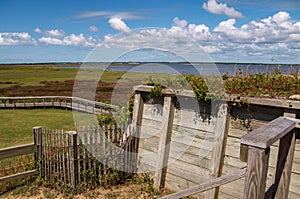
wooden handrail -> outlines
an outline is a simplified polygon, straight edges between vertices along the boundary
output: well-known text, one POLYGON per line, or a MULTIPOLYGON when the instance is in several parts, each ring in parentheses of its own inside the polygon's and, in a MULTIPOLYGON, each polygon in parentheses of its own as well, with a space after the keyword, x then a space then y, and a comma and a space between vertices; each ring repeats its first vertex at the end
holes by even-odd
POLYGON ((278 198, 283 199, 288 198, 289 187, 294 154, 296 135, 295 129, 299 127, 300 120, 286 117, 279 117, 263 126, 243 136, 241 140, 241 144, 240 157, 242 161, 247 161, 247 169, 244 193, 244 199, 253 198, 278 198), (280 141, 279 146, 275 179, 274 184, 265 193, 270 151, 270 146, 278 140, 280 141))
POLYGON ((274 120, 259 128, 252 131, 241 138, 241 144, 265 149, 269 147, 275 142, 282 138, 283 137, 293 129, 295 128, 297 123, 295 119, 290 119, 286 117, 279 117, 274 120))
POLYGON ((246 172, 246 168, 241 168, 243 169, 240 169, 225 175, 211 180, 203 183, 186 189, 169 195, 159 198, 161 199, 178 199, 180 198, 189 196, 212 189, 231 182, 239 179, 245 177, 246 172))

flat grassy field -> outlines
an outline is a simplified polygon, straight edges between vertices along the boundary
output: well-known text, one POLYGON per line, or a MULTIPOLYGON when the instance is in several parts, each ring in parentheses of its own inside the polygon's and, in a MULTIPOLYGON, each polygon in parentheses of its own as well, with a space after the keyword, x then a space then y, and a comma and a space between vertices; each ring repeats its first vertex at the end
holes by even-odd
POLYGON ((55 109, 37 109, 31 110, 27 109, 22 110, 18 109, 16 110, 0 110, 0 144, 0 148, 22 144, 32 143, 33 141, 32 128, 35 126, 41 126, 45 128, 51 129, 55 129, 74 130, 75 128, 74 124, 72 111, 63 110, 55 109))
POLYGON ((77 72, 77 69, 63 69, 48 67, 35 68, 33 67, 30 67, 26 68, 0 68, 0 79, 2 86, 2 87, 7 86, 11 86, 11 84, 18 85, 26 86, 33 85, 38 85, 40 82, 45 81, 57 81, 74 80, 77 72))
MULTIPOLYGON (((9 96, 13 97, 18 96, 72 96, 74 83, 78 74, 78 69, 70 68, 61 68, 49 65, 41 67, 33 66, 22 67, 14 66, 0 66, 0 96, 9 96)), ((102 75, 101 78, 97 76, 99 73, 99 69, 84 69, 80 71, 84 77, 81 83, 84 89, 88 90, 92 81, 96 79, 98 83, 96 93, 96 100, 98 101, 109 102, 111 98, 111 94, 114 89, 116 84, 121 81, 121 85, 127 88, 127 87, 132 89, 132 85, 140 84, 143 76, 136 73, 128 73, 124 76, 124 72, 105 71, 102 75)))

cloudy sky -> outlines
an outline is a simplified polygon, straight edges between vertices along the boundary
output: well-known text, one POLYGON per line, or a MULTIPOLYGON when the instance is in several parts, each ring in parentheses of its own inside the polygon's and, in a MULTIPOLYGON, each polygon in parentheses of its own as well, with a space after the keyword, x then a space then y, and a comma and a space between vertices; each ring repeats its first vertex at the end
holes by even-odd
MULTIPOLYGON (((127 50, 134 50, 142 48, 157 48, 169 50, 180 49, 184 53, 197 57, 200 48, 210 56, 213 61, 221 62, 296 63, 300 64, 300 0, 294 0, 194 0, 118 0, 114 1, 96 0, 75 1, 71 0, 53 0, 49 1, 33 0, 0 0, 0 63, 33 62, 61 62, 84 61, 94 48, 103 48, 102 52, 112 48, 121 48, 127 50)), ((199 57, 197 61, 201 61, 199 57)))

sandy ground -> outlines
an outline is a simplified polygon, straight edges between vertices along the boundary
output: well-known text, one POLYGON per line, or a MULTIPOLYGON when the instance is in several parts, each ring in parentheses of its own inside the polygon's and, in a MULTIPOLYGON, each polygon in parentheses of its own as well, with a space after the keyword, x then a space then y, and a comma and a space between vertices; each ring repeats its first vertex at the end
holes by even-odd
POLYGON ((83 193, 75 195, 71 194, 58 193, 55 189, 53 189, 42 187, 38 187, 35 185, 25 186, 19 187, 11 191, 0 196, 0 198, 15 199, 40 199, 44 198, 53 199, 59 198, 58 199, 68 198, 81 199, 91 198, 108 199, 132 199, 130 198, 137 199, 149 199, 158 198, 158 197, 166 194, 164 190, 160 195, 155 195, 153 191, 149 191, 147 182, 142 184, 129 184, 112 186, 107 188, 99 187, 94 190, 84 191, 83 193))

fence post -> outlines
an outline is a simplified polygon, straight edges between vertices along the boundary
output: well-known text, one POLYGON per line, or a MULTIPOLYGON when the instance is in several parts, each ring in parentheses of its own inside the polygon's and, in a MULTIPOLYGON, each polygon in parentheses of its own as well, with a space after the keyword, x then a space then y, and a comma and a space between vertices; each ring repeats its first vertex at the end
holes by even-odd
POLYGON ((75 188, 77 186, 78 178, 78 145, 77 132, 75 131, 68 131, 65 133, 69 134, 69 149, 68 147, 69 153, 69 158, 70 164, 69 162, 70 168, 70 183, 71 187, 75 188))
POLYGON ((248 161, 246 177, 245 183, 244 195, 244 199, 252 198, 259 199, 263 199, 265 196, 266 181, 268 168, 270 149, 269 147, 265 149, 249 146, 248 151, 248 161))
POLYGON ((172 131, 173 122, 174 114, 174 104, 172 98, 172 96, 168 95, 164 97, 163 115, 162 122, 162 128, 160 133, 160 137, 158 149, 157 163, 156 166, 154 182, 154 188, 158 190, 164 187, 166 175, 167 166, 168 162, 170 146, 170 143, 172 131))
MULTIPOLYGON (((218 121, 216 125, 215 124, 216 127, 214 131, 215 140, 214 145, 212 151, 212 156, 210 162, 210 179, 214 179, 221 176, 224 162, 225 151, 230 121, 230 116, 228 104, 222 101, 220 101, 219 103, 218 101, 219 107, 219 108, 217 112, 218 121)), ((205 192, 205 199, 211 199, 218 198, 219 191, 219 187, 214 188, 216 189, 211 189, 205 192)))
POLYGON ((32 131, 33 131, 34 142, 35 148, 36 146, 34 159, 35 160, 36 166, 39 172, 40 177, 43 177, 42 166, 42 148, 42 127, 40 126, 36 126, 38 127, 33 127, 32 131))
MULTIPOLYGON (((132 165, 130 166, 129 171, 131 171, 136 172, 138 167, 138 156, 139 140, 142 122, 142 118, 144 106, 144 101, 141 92, 135 91, 134 103, 134 107, 132 119, 132 124, 133 124, 135 128, 135 132, 133 132, 134 134, 132 135, 134 140, 134 149, 132 149, 133 156, 134 165, 132 165), (131 167, 133 166, 133 168, 131 167)), ((126 164, 125 166, 127 166, 126 164)))
MULTIPOLYGON (((277 158, 278 157, 276 169, 275 180, 272 192, 272 197, 280 199, 284 199, 288 198, 290 181, 294 155, 296 138, 296 130, 294 130, 289 133, 280 139, 278 154, 277 158)), ((296 118, 296 110, 286 109, 284 111, 284 116, 294 118, 296 118)))

